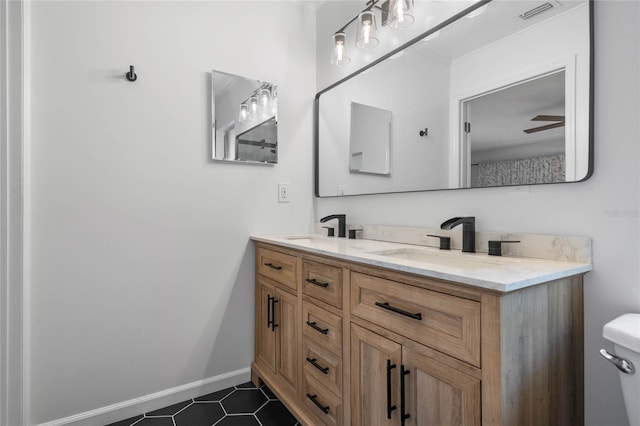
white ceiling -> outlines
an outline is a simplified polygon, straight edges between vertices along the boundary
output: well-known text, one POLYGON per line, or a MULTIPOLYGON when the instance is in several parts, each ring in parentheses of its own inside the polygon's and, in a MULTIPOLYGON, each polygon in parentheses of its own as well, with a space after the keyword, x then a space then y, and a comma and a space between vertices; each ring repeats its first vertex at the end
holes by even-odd
POLYGON ((562 127, 528 134, 522 130, 555 123, 530 120, 537 115, 565 115, 565 75, 563 71, 482 96, 469 101, 471 130, 472 151, 484 150, 529 143, 563 139, 566 130, 562 127), (500 131, 496 132, 499 127, 500 131))
POLYGON ((586 0, 566 0, 560 1, 532 0, 495 0, 487 5, 486 11, 476 18, 462 18, 442 29, 437 37, 431 40, 415 44, 412 48, 417 54, 424 52, 444 57, 451 60, 457 58, 510 35, 557 15, 565 12, 586 2, 586 0), (550 3, 555 7, 526 20, 521 19, 518 15, 545 3, 550 3), (499 3, 499 7, 492 7, 494 3, 499 3), (478 30, 478 25, 482 25, 482 31, 478 30))
MULTIPOLYGON (((539 114, 552 115, 564 115, 564 74, 562 73, 478 98, 472 101, 472 131, 471 136, 473 151, 484 150, 513 145, 564 139, 565 127, 528 134, 524 133, 525 129, 552 123, 544 122, 532 122, 531 118, 539 114), (495 128, 500 128, 500 132, 496 132, 495 128)), ((483 47, 578 6, 584 4, 586 0, 577 0, 549 1, 554 7, 527 20, 520 19, 519 14, 548 2, 545 0, 493 0, 482 15, 475 18, 462 18, 441 30, 440 34, 434 39, 417 43, 407 50, 414 54, 440 58, 444 61, 451 61, 483 47), (498 2, 500 7, 491 7, 498 2), (478 30, 480 24, 482 29, 478 30)))

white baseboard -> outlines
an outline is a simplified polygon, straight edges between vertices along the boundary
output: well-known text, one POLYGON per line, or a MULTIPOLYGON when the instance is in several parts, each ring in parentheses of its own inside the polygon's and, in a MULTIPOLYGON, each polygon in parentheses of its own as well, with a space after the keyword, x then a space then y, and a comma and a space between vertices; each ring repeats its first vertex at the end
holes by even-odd
POLYGON ((250 367, 242 369, 183 385, 119 403, 41 424, 37 426, 102 426, 174 404, 250 381, 250 367))

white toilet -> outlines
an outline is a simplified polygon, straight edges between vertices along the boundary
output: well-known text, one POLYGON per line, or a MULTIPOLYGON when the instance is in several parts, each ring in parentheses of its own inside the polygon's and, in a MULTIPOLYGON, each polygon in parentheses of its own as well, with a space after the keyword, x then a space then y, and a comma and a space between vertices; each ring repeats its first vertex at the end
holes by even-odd
POLYGON ((624 399, 629 421, 631 426, 640 426, 640 314, 625 314, 606 324, 603 328, 603 337, 614 344, 614 355, 603 349, 600 350, 601 355, 618 367, 624 399))

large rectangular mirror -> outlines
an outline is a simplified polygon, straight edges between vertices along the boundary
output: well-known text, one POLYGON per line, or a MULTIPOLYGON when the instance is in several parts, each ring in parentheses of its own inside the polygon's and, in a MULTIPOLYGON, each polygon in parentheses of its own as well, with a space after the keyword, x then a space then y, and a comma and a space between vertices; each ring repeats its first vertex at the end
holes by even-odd
MULTIPOLYGON (((330 196, 584 181, 592 172, 591 97, 592 73, 592 1, 572 0, 560 2, 494 0, 481 2, 436 26, 412 41, 317 94, 315 116, 316 158, 316 196, 330 196), (354 173, 353 104, 372 105, 394 117, 389 138, 389 163, 386 173, 354 173)), ((375 134, 385 133, 378 122, 372 119, 367 122, 375 134)), ((359 153, 374 147, 360 140, 359 153)), ((355 125, 366 128, 367 123, 360 122, 355 125)))
POLYGON ((211 75, 212 101, 212 159, 220 161, 265 164, 277 164, 278 133, 277 128, 277 86, 271 83, 247 78, 214 70, 211 75))

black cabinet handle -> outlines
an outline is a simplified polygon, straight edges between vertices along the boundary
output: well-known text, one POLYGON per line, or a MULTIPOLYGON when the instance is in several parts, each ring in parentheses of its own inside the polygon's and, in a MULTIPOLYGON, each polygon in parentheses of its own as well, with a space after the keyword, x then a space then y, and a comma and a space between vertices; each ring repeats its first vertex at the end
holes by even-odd
POLYGON ((318 327, 316 322, 311 322, 307 321, 306 324, 317 331, 321 332, 323 334, 327 335, 329 330, 330 329, 323 329, 319 327, 318 327))
POLYGON ((311 358, 307 357, 306 360, 308 362, 323 373, 327 375, 329 371, 329 367, 324 367, 320 366, 316 361, 318 360, 315 358, 311 358))
POLYGON ((375 305, 380 307, 394 312, 417 320, 422 320, 422 314, 420 313, 411 313, 409 312, 396 307, 392 306, 387 302, 381 303, 383 302, 375 302, 375 305))
POLYGON ((272 322, 273 322, 272 317, 272 306, 273 308, 272 301, 273 297, 269 294, 268 293, 267 308, 267 328, 271 328, 272 322))
POLYGON ((307 278, 306 281, 310 283, 320 287, 327 288, 329 285, 329 283, 326 283, 320 282, 315 279, 311 279, 307 278))
POLYGON ((308 393, 307 392, 307 397, 322 411, 326 414, 330 413, 329 412, 330 407, 328 406, 324 406, 317 400, 317 396, 316 394, 312 395, 308 393))
POLYGON ((281 270, 283 268, 280 266, 275 265, 272 263, 265 263, 264 265, 273 269, 277 270, 281 270))
POLYGON ((405 375, 410 374, 410 370, 405 370, 404 365, 401 365, 401 372, 400 376, 401 384, 400 383, 401 389, 401 425, 404 426, 405 424, 405 420, 411 417, 411 415, 405 412, 406 406, 405 383, 405 375))
POLYGON ((279 302, 278 301, 274 296, 271 301, 272 305, 271 312, 272 310, 272 316, 271 327, 272 331, 275 331, 275 328, 279 326, 279 325, 275 323, 275 304, 279 302))
POLYGON ((396 368, 396 364, 391 364, 391 360, 387 360, 387 364, 386 368, 387 376, 387 418, 391 420, 392 411, 398 408, 394 405, 392 405, 392 400, 391 377, 391 370, 396 368))

